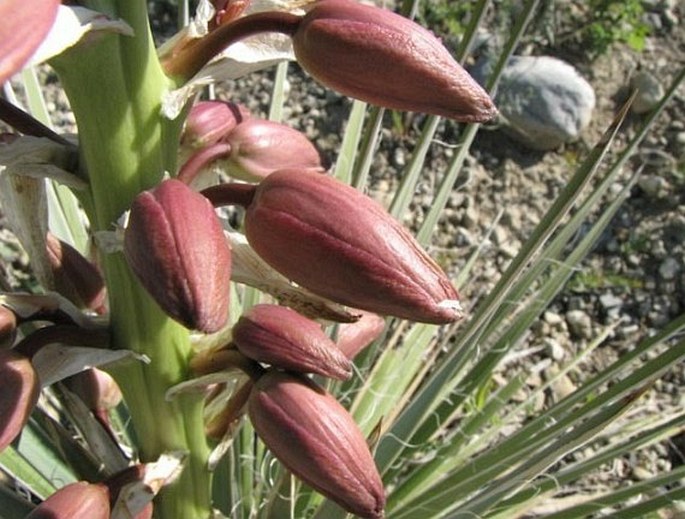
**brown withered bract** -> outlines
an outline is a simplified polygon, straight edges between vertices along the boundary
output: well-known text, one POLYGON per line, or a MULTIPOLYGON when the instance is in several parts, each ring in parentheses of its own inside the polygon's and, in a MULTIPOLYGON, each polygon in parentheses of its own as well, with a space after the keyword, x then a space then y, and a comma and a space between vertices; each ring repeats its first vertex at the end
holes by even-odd
POLYGON ((293 37, 293 46, 298 63, 317 80, 342 94, 381 106, 399 110, 415 111, 438 115, 465 122, 484 122, 495 116, 497 111, 490 97, 453 58, 449 52, 432 33, 410 20, 385 9, 364 5, 352 0, 323 0, 316 3, 303 19, 293 37))
MULTIPOLYGON (((420 322, 442 324, 458 320, 461 316, 457 292, 446 275, 408 232, 377 203, 353 188, 331 177, 292 169, 278 171, 267 177, 255 188, 253 196, 246 195, 247 207, 245 222, 246 237, 256 252, 277 271, 312 292, 340 303, 383 315, 390 315, 420 322)), ((219 187, 225 190, 233 189, 228 185, 219 187)))
POLYGON ((240 352, 252 359, 269 364, 278 368, 304 373, 312 373, 343 380, 352 375, 351 365, 348 359, 331 339, 327 337, 318 324, 288 308, 269 304, 261 304, 253 307, 240 318, 233 329, 233 341, 240 352))
POLYGON ((275 371, 271 371, 261 377, 255 385, 248 400, 248 414, 257 434, 278 459, 300 479, 350 512, 364 518, 379 519, 383 516, 385 497, 383 485, 365 439, 349 413, 330 395, 310 380, 303 377, 275 371))
POLYGON ((231 255, 221 225, 211 204, 201 195, 179 181, 171 179, 163 182, 153 190, 142 192, 135 200, 132 206, 124 240, 124 253, 129 264, 141 283, 166 313, 187 327, 209 333, 215 332, 225 325, 228 315, 231 255))
POLYGON ((0 451, 4 450, 14 439, 19 433, 28 420, 31 413, 38 400, 40 389, 38 376, 31 363, 30 359, 12 350, 0 350, 0 380, 2 380, 2 389, 0 393, 0 451))

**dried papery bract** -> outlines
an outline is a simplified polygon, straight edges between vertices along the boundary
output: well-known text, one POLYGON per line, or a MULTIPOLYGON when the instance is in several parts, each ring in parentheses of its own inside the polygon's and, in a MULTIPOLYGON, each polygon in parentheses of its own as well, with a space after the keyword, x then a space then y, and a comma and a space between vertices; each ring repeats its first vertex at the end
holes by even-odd
POLYGON ((37 374, 33 367, 29 358, 12 350, 1 350, 0 355, 0 380, 2 380, 2 390, 0 390, 0 451, 4 450, 20 432, 26 423, 38 399, 40 391, 40 386, 37 374))
POLYGON ((329 176, 292 169, 278 171, 268 176, 256 187, 226 184, 203 191, 215 204, 236 203, 246 206, 245 229, 247 239, 256 252, 277 271, 312 292, 340 303, 383 315, 390 315, 420 322, 443 324, 457 320, 462 316, 457 292, 445 274, 408 232, 377 203, 353 188, 329 176))
POLYGON ((262 376, 254 386, 248 401, 248 414, 257 434, 278 459, 300 479, 340 505, 346 510, 361 517, 375 519, 383 517, 385 498, 383 485, 364 437, 349 413, 328 393, 308 379, 285 373, 273 371, 262 376))
POLYGON ((278 368, 304 373, 314 373, 343 380, 351 376, 351 364, 335 344, 326 335, 318 324, 288 308, 275 305, 261 304, 253 307, 239 319, 233 330, 233 342, 244 355, 257 361, 266 363, 278 368))
POLYGON ((26 519, 110 519, 109 493, 105 485, 93 484, 81 481, 67 485, 58 490, 29 514, 26 519))
POLYGON ((412 21, 385 9, 364 5, 352 0, 321 0, 309 11, 293 36, 293 46, 298 63, 321 83, 345 95, 392 109, 423 112, 447 117, 458 121, 481 122, 490 119, 498 112, 489 96, 454 59, 449 52, 433 34, 412 21))
POLYGON ((135 200, 132 206, 124 241, 124 250, 127 261, 142 284, 166 313, 187 327, 209 333, 217 331, 227 322, 230 281, 230 252, 220 223, 210 203, 203 197, 181 182, 171 179, 163 182, 153 190, 141 193, 135 200))

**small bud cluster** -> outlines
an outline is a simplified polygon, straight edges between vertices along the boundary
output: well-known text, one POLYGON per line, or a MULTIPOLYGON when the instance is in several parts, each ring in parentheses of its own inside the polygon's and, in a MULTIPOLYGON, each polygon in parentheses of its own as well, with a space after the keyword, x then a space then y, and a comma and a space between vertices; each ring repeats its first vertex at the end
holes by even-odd
POLYGON ((177 179, 189 184, 201 184, 199 177, 207 173, 217 172, 247 182, 257 182, 277 170, 290 167, 320 172, 325 172, 322 159, 316 147, 300 132, 284 124, 252 117, 245 107, 233 103, 217 101, 202 101, 195 104, 190 111, 180 149, 182 164, 177 179))
MULTIPOLYGON (((343 380, 352 375, 352 364, 342 349, 327 336, 319 325, 288 308, 262 303, 253 307, 238 320, 232 331, 232 342, 224 348, 195 358, 192 366, 201 373, 239 366, 252 377, 230 400, 220 418, 227 431, 246 409, 255 431, 278 459, 299 478, 349 511, 361 517, 376 519, 382 517, 385 500, 383 485, 364 437, 349 413, 332 396, 305 375, 312 373, 343 380)), ((217 430, 217 420, 207 425, 212 435, 221 437, 224 432, 217 430)), ((371 342, 375 337, 368 334, 364 339, 371 342)))
MULTIPOLYGON (((227 399, 214 390, 207 396, 206 434, 217 439, 229 437, 245 412, 268 449, 296 476, 356 516, 382 518, 386 495, 366 440, 347 410, 308 376, 315 375, 343 380, 353 375, 352 358, 384 331, 384 315, 441 325, 460 319, 459 295, 448 278, 405 228, 365 194, 325 174, 319 153, 303 134, 281 124, 255 118, 243 107, 228 102, 200 101, 190 109, 181 144, 181 165, 176 179, 166 180, 134 200, 125 234, 125 257, 143 285, 166 313, 189 328, 211 333, 226 325, 232 258, 213 206, 234 205, 244 207, 243 235, 260 260, 291 282, 317 296, 351 308, 360 318, 358 322, 340 325, 337 345, 326 335, 319 324, 285 306, 262 304, 252 307, 234 323, 228 344, 196 354, 190 365, 197 376, 238 369, 245 373, 227 399), (202 188, 206 171, 239 180, 202 188)), ((266 29, 289 34, 299 64, 321 82, 347 95, 395 109, 423 111, 464 121, 484 121, 497 112, 488 96, 451 57, 434 35, 392 12, 346 0, 319 0, 302 17, 284 13, 264 13, 242 17, 219 6, 208 35, 182 48, 165 65, 170 75, 190 77, 197 69, 197 62, 221 47, 217 40, 231 41, 266 29)))
MULTIPOLYGON (((354 356, 383 333, 386 315, 440 325, 461 319, 459 296, 448 277, 404 227, 368 196, 328 175, 318 149, 301 133, 285 125, 253 117, 246 108, 229 102, 201 101, 190 108, 180 146, 178 172, 133 199, 124 232, 123 255, 134 276, 166 315, 188 328, 209 334, 229 331, 229 301, 234 257, 225 227, 214 208, 225 205, 242 206, 245 246, 290 288, 300 290, 336 309, 326 316, 357 316, 358 321, 339 325, 336 344, 316 322, 285 306, 258 304, 243 314, 230 329, 231 338, 219 348, 198 352, 189 365, 197 376, 238 369, 245 373, 225 405, 205 422, 208 436, 221 439, 229 435, 246 412, 258 436, 292 473, 351 513, 370 519, 382 518, 386 492, 365 438, 348 411, 309 377, 314 375, 342 380, 352 377, 354 356), (237 180, 202 189, 206 171, 237 180)), ((221 49, 242 38, 264 32, 287 34, 301 67, 325 85, 351 97, 394 109, 419 111, 471 122, 486 121, 497 113, 492 101, 430 32, 393 12, 347 0, 323 0, 310 4, 305 15, 273 11, 242 16, 248 1, 218 1, 206 36, 182 43, 163 64, 172 81, 187 81, 221 49)), ((0 375, 4 384, 0 397, 0 451, 17 437, 37 402, 42 380, 34 356, 48 343, 108 348, 108 331, 87 326, 89 317, 107 313, 105 284, 98 268, 67 243, 41 231, 39 238, 45 237, 45 269, 66 304, 52 305, 34 297, 30 313, 1 303, 0 309, 0 375), (50 323, 23 337, 20 328, 25 321, 50 323)), ((43 503, 30 517, 109 517, 119 485, 139 477, 131 473, 103 484, 77 483, 66 486, 43 503)), ((110 434, 107 413, 122 397, 113 378, 91 369, 72 377, 67 383, 110 434)), ((150 505, 130 517, 150 517, 150 505)), ((269 293, 269 281, 254 284, 269 293)), ((214 392, 207 397, 208 408, 217 398, 214 392)), ((242 274, 261 270, 242 268, 242 274)))

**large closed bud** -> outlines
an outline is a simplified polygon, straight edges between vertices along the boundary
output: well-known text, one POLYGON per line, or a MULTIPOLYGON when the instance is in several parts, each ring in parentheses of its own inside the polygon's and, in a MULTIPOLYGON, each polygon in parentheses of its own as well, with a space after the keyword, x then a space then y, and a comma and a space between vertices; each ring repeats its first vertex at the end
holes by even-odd
POLYGON ((59 489, 29 514, 26 519, 110 519, 110 512, 109 493, 105 485, 91 484, 80 480, 59 489))
POLYGON ((384 9, 364 5, 352 0, 323 0, 316 3, 303 19, 293 36, 294 51, 298 62, 306 71, 323 84, 345 95, 392 109, 423 112, 447 117, 460 121, 485 121, 491 119, 497 111, 490 97, 453 58, 441 43, 432 33, 406 18, 384 9))
POLYGON ((212 206, 203 196, 195 192, 179 181, 170 178, 155 188, 139 194, 132 205, 124 241, 124 253, 129 264, 141 283, 166 313, 187 327, 209 333, 217 331, 226 324, 228 313, 231 256, 221 225, 212 206))
POLYGON ((253 307, 240 318, 233 329, 233 341, 240 352, 251 359, 266 363, 278 368, 304 373, 314 373, 342 380, 351 376, 351 364, 334 342, 329 339, 318 324, 288 308, 275 305, 261 304, 253 307))
POLYGON ((320 154, 313 144, 300 132, 283 124, 267 120, 251 119, 235 127, 231 132, 226 135, 225 140, 231 147, 231 152, 226 163, 226 172, 231 176, 238 179, 253 182, 257 182, 277 170, 291 168, 309 169, 315 172, 324 172, 320 154))
POLYGON ((457 292, 447 277, 410 234, 376 202, 353 188, 331 177, 297 170, 281 170, 267 177, 255 188, 228 184, 203 191, 214 203, 240 203, 246 206, 245 229, 247 239, 259 256, 281 274, 316 294, 340 303, 383 315, 389 315, 422 322, 442 324, 458 320, 461 316, 457 292))
POLYGON ((0 451, 4 450, 22 430, 38 400, 40 390, 40 386, 37 374, 33 367, 29 358, 12 350, 0 350, 0 379, 2 383, 2 390, 0 390, 0 451))
POLYGON ((278 459, 300 479, 350 512, 361 517, 375 519, 383 517, 385 496, 382 482, 364 437, 349 413, 328 393, 308 379, 285 373, 273 371, 262 376, 255 385, 248 400, 248 414, 257 434, 278 459))

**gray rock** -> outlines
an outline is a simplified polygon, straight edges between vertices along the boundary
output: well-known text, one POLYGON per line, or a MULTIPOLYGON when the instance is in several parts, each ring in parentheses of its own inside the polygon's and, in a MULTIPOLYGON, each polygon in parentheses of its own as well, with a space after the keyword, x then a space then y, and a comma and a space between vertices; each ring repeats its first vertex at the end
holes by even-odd
MULTIPOLYGON (((513 56, 504 70, 495 100, 500 112, 507 122, 512 135, 530 148, 541 150, 551 150, 566 142, 576 140, 582 131, 590 122, 595 104, 595 94, 593 88, 577 71, 573 66, 561 60, 546 56, 535 57, 527 56, 513 56)), ((482 63, 473 74, 478 78, 487 75, 488 63, 482 63)))
POLYGON ((564 348, 555 338, 548 337, 543 340, 544 346, 545 344, 546 354, 554 360, 554 361, 559 362, 563 360, 566 353, 564 348))
POLYGON ((570 332, 574 335, 581 338, 588 339, 593 338, 592 323, 592 319, 587 313, 581 310, 572 310, 566 313, 566 319, 570 332))
POLYGON ((666 257, 662 262, 659 267, 659 274, 663 280, 674 280, 680 271, 681 267, 679 263, 675 258, 671 257, 666 257))
POLYGON ((651 111, 658 103, 664 94, 664 88, 657 78, 648 72, 643 70, 636 73, 631 82, 631 87, 637 90, 637 95, 631 109, 635 114, 642 114, 651 111))

